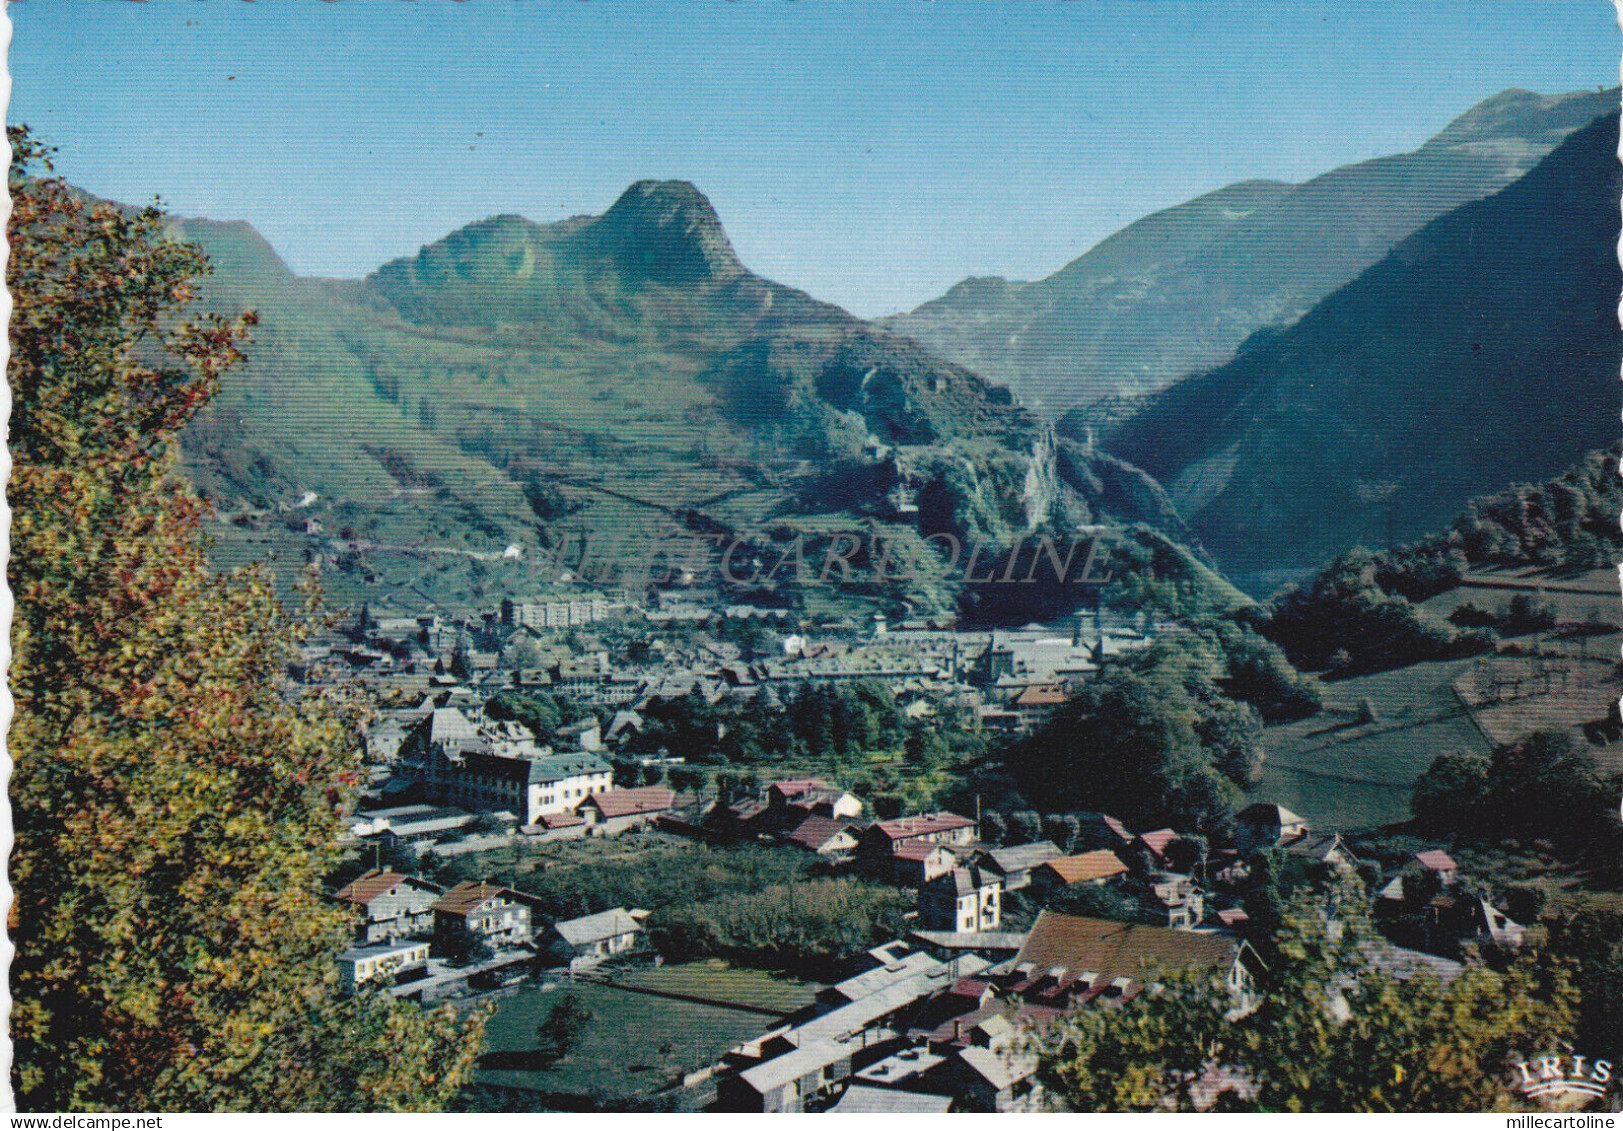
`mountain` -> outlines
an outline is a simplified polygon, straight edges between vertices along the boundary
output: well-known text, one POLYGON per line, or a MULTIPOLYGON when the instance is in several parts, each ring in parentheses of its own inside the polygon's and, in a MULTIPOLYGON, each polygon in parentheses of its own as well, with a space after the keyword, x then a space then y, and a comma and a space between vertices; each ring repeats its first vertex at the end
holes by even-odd
POLYGON ((943 557, 923 540, 935 532, 987 543, 990 557, 1034 529, 1060 534, 1103 522, 1142 522, 1173 534, 1186 532, 1161 487, 1111 455, 1081 452, 997 387, 911 341, 752 273, 740 263, 710 202, 690 183, 634 183, 604 214, 543 225, 512 214, 477 221, 356 283, 294 278, 250 227, 176 219, 174 231, 203 245, 218 263, 206 293, 214 306, 258 309, 256 343, 185 437, 187 470, 223 516, 215 552, 224 565, 276 553, 321 564, 330 600, 486 609, 500 595, 533 593, 581 555, 637 565, 694 536, 739 537, 750 561, 804 541, 813 562, 842 530, 885 539, 917 572, 912 580, 852 587, 838 594, 775 581, 745 595, 845 616, 852 595, 900 614, 954 612, 961 596, 943 557))
POLYGON ((1465 205, 1428 224, 1285 331, 1255 335, 1232 362, 1165 389, 1103 441, 1104 449, 1158 477, 1217 562, 1241 582, 1264 586, 1281 572, 1298 571, 1355 545, 1407 540, 1443 525, 1470 499, 1518 482, 1545 480, 1589 450, 1609 446, 1618 434, 1620 332, 1615 304, 1623 281, 1615 250, 1619 236, 1618 113, 1614 112, 1573 133, 1524 177, 1484 200, 1465 205))
POLYGON ((1052 418, 1103 397, 1128 397, 1157 391, 1181 377, 1224 363, 1256 329, 1287 326, 1432 218, 1501 189, 1525 173, 1567 135, 1617 106, 1618 91, 1547 96, 1509 89, 1466 112, 1418 150, 1340 168, 1298 186, 1257 180, 1236 184, 1140 220, 1107 239, 1050 277, 1031 283, 972 278, 912 312, 884 322, 940 354, 1010 386, 1026 404, 1052 418))

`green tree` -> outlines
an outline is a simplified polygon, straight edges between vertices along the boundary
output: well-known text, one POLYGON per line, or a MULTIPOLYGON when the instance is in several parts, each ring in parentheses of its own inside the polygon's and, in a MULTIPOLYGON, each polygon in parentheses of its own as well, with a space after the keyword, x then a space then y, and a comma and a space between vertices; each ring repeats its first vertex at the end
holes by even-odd
POLYGON ((341 996, 332 957, 346 943, 348 916, 322 899, 320 878, 332 867, 339 814, 358 781, 359 755, 338 702, 284 700, 277 679, 301 633, 280 607, 262 570, 221 579, 210 571, 199 531, 204 506, 175 476, 175 438, 238 358, 253 317, 187 316, 206 262, 195 248, 161 240, 161 215, 89 202, 58 179, 32 175, 47 155, 25 130, 12 130, 9 286, 15 302, 8 376, 11 384, 13 660, 11 884, 13 1087, 23 1110, 442 1108, 472 1065, 483 1025, 372 995, 341 996))
POLYGON ((595 1016, 576 993, 566 992, 551 1004, 546 1015, 536 1027, 536 1055, 548 1066, 562 1059, 578 1046, 595 1016))

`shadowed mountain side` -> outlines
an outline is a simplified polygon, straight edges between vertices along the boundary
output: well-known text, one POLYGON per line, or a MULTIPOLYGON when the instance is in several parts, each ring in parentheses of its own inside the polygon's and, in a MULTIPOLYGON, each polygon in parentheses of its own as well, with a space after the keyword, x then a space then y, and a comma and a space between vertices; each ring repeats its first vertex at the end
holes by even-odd
POLYGON ((1617 434, 1619 333, 1617 113, 1577 131, 1525 177, 1493 196, 1436 219, 1285 332, 1256 336, 1232 363, 1163 391, 1108 439, 1105 447, 1164 482, 1207 547, 1233 576, 1304 567, 1352 546, 1411 538, 1446 523, 1470 497, 1554 474, 1586 450, 1610 444, 1617 434))
POLYGON ((1429 220, 1496 191, 1522 175, 1572 131, 1617 107, 1617 91, 1550 96, 1510 89, 1472 108, 1418 150, 1337 169, 1298 186, 1265 181, 1242 182, 1145 218, 1104 241, 1050 277, 1029 284, 977 278, 886 324, 1010 387, 1027 403, 1052 418, 1102 397, 1153 392, 1190 373, 1226 362, 1252 331, 1290 324, 1429 220))

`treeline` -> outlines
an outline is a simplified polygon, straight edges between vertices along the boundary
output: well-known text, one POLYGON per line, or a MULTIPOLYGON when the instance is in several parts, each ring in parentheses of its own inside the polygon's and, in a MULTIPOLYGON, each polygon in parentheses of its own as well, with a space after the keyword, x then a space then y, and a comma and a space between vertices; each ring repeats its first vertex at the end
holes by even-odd
POLYGON ((740 702, 729 697, 712 704, 697 693, 653 701, 642 712, 647 724, 642 734, 627 744, 632 753, 655 753, 662 750, 696 763, 757 765, 789 761, 831 763, 851 760, 869 752, 902 748, 908 730, 892 691, 877 682, 862 680, 837 685, 807 684, 780 706, 764 705, 758 701, 740 702))
POLYGON ((806 854, 792 850, 749 845, 730 848, 681 845, 637 854, 634 859, 590 861, 576 865, 562 865, 517 876, 514 887, 538 900, 538 911, 553 919, 570 919, 623 906, 656 909, 672 905, 696 905, 742 893, 751 893, 805 879, 818 864, 806 854))
POLYGON ((1587 849, 1619 845, 1619 824, 1615 804, 1619 786, 1598 774, 1593 759, 1564 731, 1541 731, 1495 750, 1491 757, 1460 753, 1440 755, 1414 785, 1411 807, 1417 824, 1426 831, 1470 838, 1535 838, 1587 849))
POLYGON ((1448 621, 1417 607, 1419 603, 1458 585, 1472 565, 1515 564, 1574 569, 1602 568, 1615 562, 1623 551, 1617 516, 1623 509, 1623 485, 1618 476, 1618 451, 1590 453, 1574 467, 1543 484, 1514 486, 1500 493, 1472 500, 1448 530, 1410 545, 1376 553, 1359 547, 1331 561, 1307 584, 1286 586, 1247 616, 1264 635, 1282 645, 1294 663, 1309 670, 1354 674, 1478 653, 1494 647, 1493 627, 1510 635, 1535 628, 1546 619, 1539 610, 1511 609, 1505 617, 1467 612, 1448 621))
POLYGON ((912 909, 912 902, 901 890, 848 878, 824 878, 803 883, 775 885, 756 892, 743 892, 700 903, 672 903, 649 918, 648 929, 653 943, 666 958, 675 961, 720 957, 754 966, 793 970, 818 979, 836 978, 842 964, 865 949, 901 935, 906 929, 903 916, 912 909))

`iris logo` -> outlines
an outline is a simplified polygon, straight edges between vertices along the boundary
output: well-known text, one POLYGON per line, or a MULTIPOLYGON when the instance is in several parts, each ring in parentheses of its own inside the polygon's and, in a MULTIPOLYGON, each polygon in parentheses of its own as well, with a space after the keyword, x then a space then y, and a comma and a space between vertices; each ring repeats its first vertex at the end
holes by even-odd
POLYGON ((1599 1097, 1604 1095, 1612 1078, 1612 1062, 1605 1060, 1591 1060, 1581 1055, 1568 1056, 1548 1055, 1529 1062, 1519 1062, 1514 1065, 1517 1075, 1514 1086, 1523 1096, 1542 1099, 1568 1095, 1599 1097))

